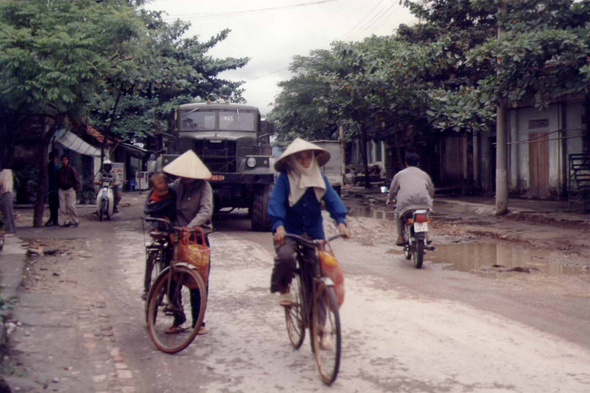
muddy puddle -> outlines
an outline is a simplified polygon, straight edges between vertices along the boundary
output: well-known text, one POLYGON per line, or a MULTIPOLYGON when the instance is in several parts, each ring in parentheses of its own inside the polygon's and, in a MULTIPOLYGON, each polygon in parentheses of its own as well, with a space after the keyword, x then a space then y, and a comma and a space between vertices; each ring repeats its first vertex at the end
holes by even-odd
POLYGON ((584 274, 586 272, 581 266, 573 266, 557 262, 559 255, 504 244, 486 243, 469 243, 467 244, 437 245, 435 251, 426 255, 426 260, 436 263, 445 264, 444 269, 468 272, 500 272, 509 273, 513 272, 538 273, 553 276, 560 276, 584 274))
POLYGON ((384 220, 394 220, 394 215, 393 206, 390 210, 381 208, 377 209, 374 209, 370 207, 362 206, 349 206, 349 216, 356 217, 368 218, 384 220))

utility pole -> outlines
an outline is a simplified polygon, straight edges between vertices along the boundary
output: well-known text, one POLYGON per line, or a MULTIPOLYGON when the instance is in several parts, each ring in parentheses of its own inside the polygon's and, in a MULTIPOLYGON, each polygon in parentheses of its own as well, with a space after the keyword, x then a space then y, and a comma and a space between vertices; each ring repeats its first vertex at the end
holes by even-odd
POLYGON ((344 186, 345 182, 345 172, 346 174, 345 167, 346 163, 344 143, 344 128, 341 124, 339 127, 339 136, 340 144, 341 160, 342 160, 340 164, 341 170, 341 181, 344 186))
MULTIPOLYGON (((496 129, 496 215, 502 215, 507 213, 508 186, 507 177, 507 151, 506 118, 506 104, 504 100, 500 98, 497 108, 496 129)), ((507 14, 507 0, 503 0, 498 7, 498 14, 502 17, 507 14)), ((502 27, 498 19, 498 40, 502 40, 502 27)), ((502 59, 498 58, 499 67, 501 67, 502 59)))

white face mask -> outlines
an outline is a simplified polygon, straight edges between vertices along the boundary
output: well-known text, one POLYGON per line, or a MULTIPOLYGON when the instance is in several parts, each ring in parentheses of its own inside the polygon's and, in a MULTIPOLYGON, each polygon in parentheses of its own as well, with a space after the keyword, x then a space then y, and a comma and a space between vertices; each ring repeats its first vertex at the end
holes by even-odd
POLYGON ((289 168, 288 175, 290 186, 289 204, 291 206, 295 205, 310 187, 313 188, 319 202, 321 200, 326 191, 326 186, 314 153, 312 159, 310 166, 307 169, 298 163, 294 156, 288 157, 287 162, 289 168))

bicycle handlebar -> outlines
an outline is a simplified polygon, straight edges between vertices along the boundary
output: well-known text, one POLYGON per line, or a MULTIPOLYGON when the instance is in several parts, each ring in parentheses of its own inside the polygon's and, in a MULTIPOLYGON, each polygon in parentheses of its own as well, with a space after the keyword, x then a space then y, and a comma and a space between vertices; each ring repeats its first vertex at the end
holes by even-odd
MULTIPOLYGON (((310 247, 317 247, 325 240, 319 239, 314 239, 310 240, 300 236, 292 234, 285 234, 285 237, 288 237, 298 241, 310 247)), ((328 243, 338 238, 347 236, 344 234, 340 233, 326 240, 328 243)))
MULTIPOLYGON (((141 217, 141 218, 147 222, 156 222, 164 224, 167 226, 167 229, 171 229, 175 231, 183 231, 184 227, 179 227, 173 226, 171 222, 167 220, 159 218, 141 217)), ((203 229, 196 227, 192 229, 189 228, 189 232, 193 233, 203 229)))

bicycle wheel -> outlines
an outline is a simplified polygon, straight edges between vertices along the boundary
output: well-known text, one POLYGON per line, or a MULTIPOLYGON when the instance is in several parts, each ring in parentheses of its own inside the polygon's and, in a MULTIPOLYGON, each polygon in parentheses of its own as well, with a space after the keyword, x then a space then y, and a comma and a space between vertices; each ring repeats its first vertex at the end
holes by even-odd
POLYGON ((415 244, 416 247, 413 256, 414 260, 414 264, 417 269, 421 268, 423 264, 424 250, 424 240, 417 240, 415 244))
POLYGON ((99 203, 98 208, 99 221, 103 222, 103 216, 104 212, 102 199, 97 203, 99 203))
POLYGON ((341 330, 337 299, 333 288, 327 285, 323 282, 318 282, 315 292, 312 315, 311 333, 313 350, 321 377, 325 384, 330 385, 336 380, 339 371, 341 355, 341 330))
POLYGON ((288 335, 291 343, 295 349, 299 349, 304 341, 305 335, 304 316, 305 310, 302 289, 302 283, 300 274, 296 274, 291 283, 290 290, 292 305, 285 308, 285 316, 288 335))
POLYGON ((168 269, 163 271, 151 287, 148 297, 148 332, 153 342, 158 349, 166 353, 173 354, 185 349, 195 338, 202 324, 206 308, 206 287, 200 275, 195 271, 186 267, 175 267, 173 273, 168 269), (172 273, 172 280, 169 279, 172 273), (170 281, 170 288, 167 287, 170 281))
POLYGON ((154 250, 150 251, 146 259, 146 269, 144 279, 144 291, 148 293, 153 282, 158 276, 162 270, 161 265, 159 258, 161 258, 161 250, 154 250))

